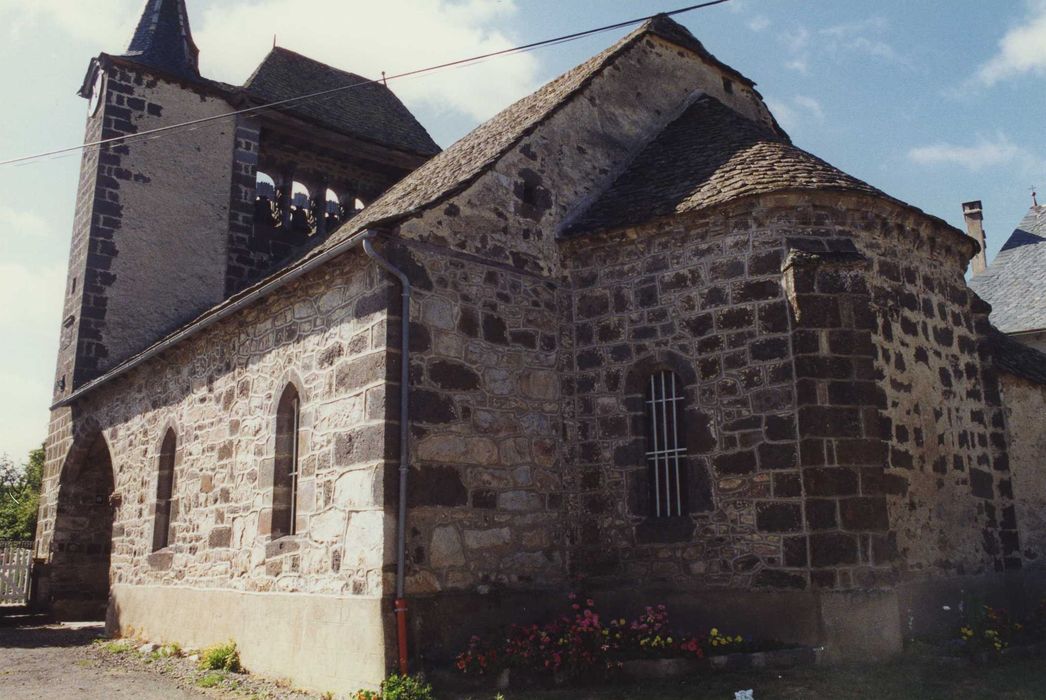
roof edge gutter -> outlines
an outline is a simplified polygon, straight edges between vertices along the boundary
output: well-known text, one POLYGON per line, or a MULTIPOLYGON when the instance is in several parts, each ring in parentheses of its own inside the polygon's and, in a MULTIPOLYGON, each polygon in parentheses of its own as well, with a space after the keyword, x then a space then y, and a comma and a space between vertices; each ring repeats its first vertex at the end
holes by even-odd
POLYGON ((128 372, 199 332, 236 313, 341 254, 359 245, 367 235, 371 233, 371 229, 363 229, 345 240, 294 268, 262 285, 257 287, 239 299, 214 314, 186 327, 157 343, 101 376, 87 383, 75 390, 68 396, 51 405, 50 410, 54 410, 68 406, 102 385, 128 372))

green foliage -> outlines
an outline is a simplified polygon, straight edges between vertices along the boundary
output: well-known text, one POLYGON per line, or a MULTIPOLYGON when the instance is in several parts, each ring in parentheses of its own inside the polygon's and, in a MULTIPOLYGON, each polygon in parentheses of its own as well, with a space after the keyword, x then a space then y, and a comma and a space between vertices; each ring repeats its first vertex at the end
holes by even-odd
POLYGON ((359 690, 352 696, 352 700, 434 700, 432 685, 426 684, 421 676, 402 676, 393 674, 382 683, 380 692, 365 690, 359 690))
POLYGON ((367 690, 358 690, 352 698, 352 700, 381 700, 381 696, 378 692, 367 690))
POLYGON ((198 679, 196 682, 196 686, 203 688, 213 688, 219 686, 225 677, 220 673, 216 672, 212 672, 206 674, 198 679))
POLYGON ((134 640, 124 639, 116 639, 118 640, 102 641, 100 644, 103 650, 109 653, 116 654, 122 654, 127 653, 135 649, 136 646, 134 640))
POLYGON ((176 643, 170 643, 162 645, 152 652, 151 656, 155 659, 174 658, 182 656, 182 649, 180 645, 176 643))
POLYGON ((240 672, 241 668, 239 656, 235 642, 231 641, 222 644, 217 644, 201 651, 199 665, 201 669, 216 671, 240 672))
POLYGON ((0 540, 30 541, 34 538, 45 455, 43 446, 30 453, 28 462, 19 469, 7 456, 0 456, 0 540))
POLYGON ((433 691, 432 686, 424 682, 420 676, 400 676, 393 673, 382 685, 382 700, 433 700, 433 691))

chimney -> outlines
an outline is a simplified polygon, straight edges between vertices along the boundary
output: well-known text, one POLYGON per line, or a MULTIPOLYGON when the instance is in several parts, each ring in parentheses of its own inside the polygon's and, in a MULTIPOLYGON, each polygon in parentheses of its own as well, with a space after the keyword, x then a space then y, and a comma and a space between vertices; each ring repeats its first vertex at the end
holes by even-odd
POLYGON ((987 267, 986 250, 986 238, 983 226, 983 214, 981 200, 962 203, 966 228, 968 235, 976 240, 980 247, 980 251, 971 259, 972 273, 975 276, 983 272, 987 267))

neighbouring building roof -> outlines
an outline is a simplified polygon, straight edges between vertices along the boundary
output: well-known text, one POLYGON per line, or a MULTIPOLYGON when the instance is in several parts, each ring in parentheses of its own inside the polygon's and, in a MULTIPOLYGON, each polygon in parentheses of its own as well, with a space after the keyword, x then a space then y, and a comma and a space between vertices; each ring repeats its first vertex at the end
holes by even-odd
POLYGON ((717 205, 743 196, 795 189, 845 190, 885 197, 884 193, 793 145, 783 136, 729 108, 713 97, 705 96, 699 98, 653 140, 603 194, 566 230, 570 234, 639 224, 664 216, 689 212, 717 205))
POLYGON ((991 263, 982 273, 971 278, 969 285, 978 295, 992 306, 990 321, 1005 334, 1046 329, 1046 206, 1032 206, 991 263))
POLYGON ((428 156, 439 153, 440 149, 424 128, 391 90, 384 85, 352 73, 340 70, 284 48, 276 47, 268 55, 243 87, 249 96, 262 103, 276 102, 349 85, 357 86, 319 99, 302 101, 276 108, 313 123, 340 132, 399 149, 428 156))
POLYGON ((193 41, 184 0, 148 0, 126 53, 124 57, 146 66, 153 67, 174 75, 195 79, 200 77, 198 65, 199 50, 193 41))
POLYGON ((1017 341, 1011 337, 997 330, 993 330, 989 338, 992 354, 996 364, 1000 369, 1038 384, 1046 385, 1046 354, 1017 341))

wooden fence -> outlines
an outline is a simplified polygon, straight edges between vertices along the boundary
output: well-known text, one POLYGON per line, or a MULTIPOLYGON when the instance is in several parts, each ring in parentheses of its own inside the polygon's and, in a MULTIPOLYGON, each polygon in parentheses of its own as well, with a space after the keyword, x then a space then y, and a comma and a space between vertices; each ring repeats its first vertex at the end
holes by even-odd
POLYGON ((0 606, 9 605, 21 606, 27 603, 30 585, 33 542, 0 541, 0 606))

